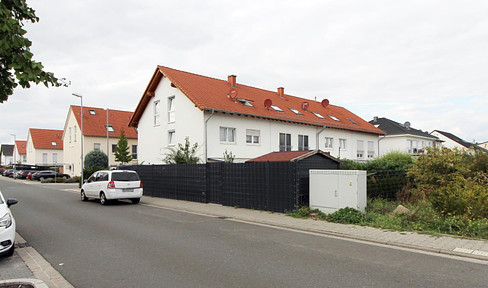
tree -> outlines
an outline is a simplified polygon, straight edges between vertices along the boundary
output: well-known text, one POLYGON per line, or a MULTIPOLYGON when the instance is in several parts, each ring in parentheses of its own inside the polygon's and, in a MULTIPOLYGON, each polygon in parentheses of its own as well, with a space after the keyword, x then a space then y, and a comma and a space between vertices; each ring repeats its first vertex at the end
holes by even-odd
POLYGON ((168 148, 169 152, 165 155, 167 156, 162 160, 167 164, 197 164, 200 160, 195 154, 198 147, 198 143, 191 145, 188 136, 185 139, 185 146, 178 142, 178 148, 173 148, 175 147, 168 148))
POLYGON ((30 82, 37 84, 42 83, 47 87, 51 85, 58 87, 62 85, 67 86, 56 78, 53 73, 43 71, 44 67, 41 62, 37 62, 32 59, 33 55, 30 50, 32 42, 24 36, 26 32, 23 28, 23 21, 29 21, 33 23, 38 22, 39 18, 35 14, 35 10, 27 6, 26 0, 1 0, 0 5, 0 104, 7 100, 9 96, 13 94, 14 88, 19 85, 24 88, 30 88, 30 82))
POLYGON ((227 150, 225 150, 223 154, 224 162, 229 163, 233 163, 235 158, 235 154, 234 156, 232 152, 227 152, 227 150))
POLYGON ((103 152, 99 150, 93 150, 86 155, 84 161, 84 168, 83 175, 86 175, 86 177, 99 170, 109 169, 108 168, 108 156, 103 152))
POLYGON ((133 159, 130 153, 127 138, 125 137, 125 133, 122 129, 120 137, 117 144, 115 155, 115 160, 122 163, 127 163, 131 161, 133 159))

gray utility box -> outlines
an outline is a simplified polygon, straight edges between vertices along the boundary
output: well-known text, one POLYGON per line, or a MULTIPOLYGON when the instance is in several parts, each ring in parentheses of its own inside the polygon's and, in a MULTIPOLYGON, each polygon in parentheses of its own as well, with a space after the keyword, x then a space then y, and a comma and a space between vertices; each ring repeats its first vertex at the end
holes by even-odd
POLYGON ((367 191, 366 171, 352 170, 310 170, 310 197, 309 201, 311 209, 318 209, 327 214, 332 213, 342 208, 348 207, 356 209, 364 213, 367 202, 367 191))

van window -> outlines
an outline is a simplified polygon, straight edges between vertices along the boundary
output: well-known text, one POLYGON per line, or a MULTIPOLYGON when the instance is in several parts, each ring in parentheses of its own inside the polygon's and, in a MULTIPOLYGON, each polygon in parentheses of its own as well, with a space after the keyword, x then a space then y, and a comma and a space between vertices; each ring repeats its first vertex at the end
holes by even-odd
POLYGON ((140 180, 137 173, 131 172, 115 172, 113 173, 112 174, 112 181, 138 181, 140 180))
POLYGON ((97 180, 95 181, 108 181, 108 173, 106 172, 99 172, 97 176, 97 180))

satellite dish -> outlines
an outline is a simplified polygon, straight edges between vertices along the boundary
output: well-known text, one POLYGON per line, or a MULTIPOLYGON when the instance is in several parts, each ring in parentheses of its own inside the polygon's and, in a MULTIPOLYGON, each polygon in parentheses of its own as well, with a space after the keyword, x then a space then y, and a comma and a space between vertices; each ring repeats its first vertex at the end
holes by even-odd
POLYGON ((271 99, 267 99, 264 101, 264 105, 266 108, 270 108, 272 104, 272 100, 271 99))
POLYGON ((322 100, 321 104, 325 109, 329 104, 329 100, 328 99, 324 99, 325 100, 322 100))
POLYGON ((230 89, 228 94, 232 100, 236 99, 236 98, 238 94, 237 90, 233 88, 231 89, 230 89))
POLYGON ((301 106, 303 110, 308 110, 309 106, 309 103, 307 102, 303 102, 301 106))
POLYGON ((407 121, 404 123, 404 127, 408 128, 407 129, 411 127, 411 123, 407 121))

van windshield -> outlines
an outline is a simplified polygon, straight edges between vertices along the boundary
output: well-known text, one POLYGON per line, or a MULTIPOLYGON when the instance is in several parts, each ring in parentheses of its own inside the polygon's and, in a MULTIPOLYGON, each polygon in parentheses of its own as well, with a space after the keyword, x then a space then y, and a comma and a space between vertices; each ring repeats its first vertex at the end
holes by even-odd
POLYGON ((127 172, 115 172, 117 173, 112 173, 112 181, 138 181, 140 180, 137 173, 127 172))

